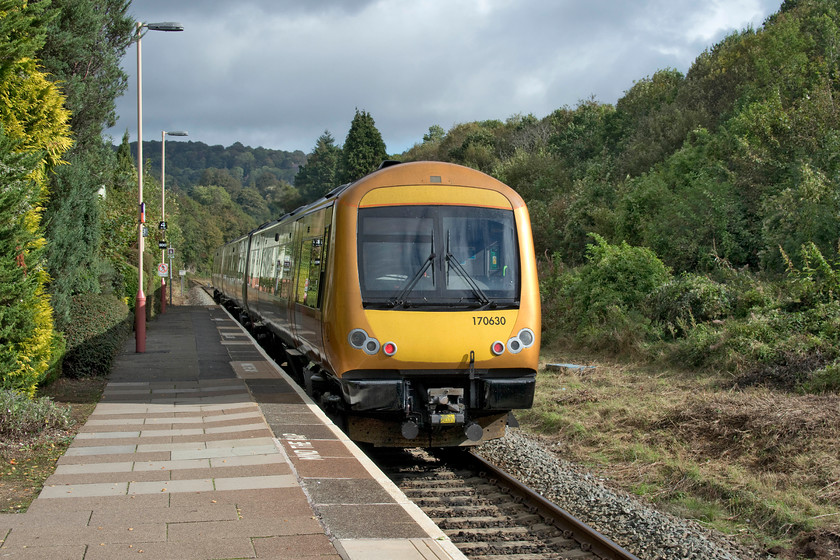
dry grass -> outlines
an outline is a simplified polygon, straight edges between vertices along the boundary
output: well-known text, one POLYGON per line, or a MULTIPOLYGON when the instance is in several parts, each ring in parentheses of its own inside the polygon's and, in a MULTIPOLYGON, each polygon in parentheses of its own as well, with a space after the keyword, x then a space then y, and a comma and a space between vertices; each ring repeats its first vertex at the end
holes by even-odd
MULTIPOLYGON (((731 379, 723 375, 697 374, 624 364, 606 359, 594 360, 547 350, 548 362, 570 362, 597 366, 590 370, 540 371, 534 409, 517 415, 525 428, 552 439, 567 459, 585 464, 625 490, 636 493, 665 510, 706 524, 747 543, 782 554, 784 549, 804 548, 797 543, 835 542, 840 525, 840 396, 801 395, 761 388, 731 389, 731 379)), ((834 551, 811 557, 840 558, 840 546, 834 551)))

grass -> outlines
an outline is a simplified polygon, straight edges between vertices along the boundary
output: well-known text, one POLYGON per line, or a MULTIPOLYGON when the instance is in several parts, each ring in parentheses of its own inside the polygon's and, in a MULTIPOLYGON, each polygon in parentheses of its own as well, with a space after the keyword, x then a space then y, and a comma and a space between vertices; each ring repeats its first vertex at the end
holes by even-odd
POLYGON ((840 435, 840 396, 835 394, 809 395, 756 387, 735 389, 729 375, 661 369, 655 366, 620 363, 609 358, 574 355, 557 348, 545 348, 546 361, 596 365, 594 369, 539 371, 534 408, 516 414, 524 429, 550 438, 566 459, 585 464, 615 485, 650 501, 659 508, 690 519, 734 537, 743 543, 776 552, 794 548, 810 534, 840 531, 840 454, 836 445, 840 435))
POLYGON ((77 431, 84 423, 99 401, 106 383, 105 378, 92 378, 74 379, 61 378, 39 392, 37 401, 22 402, 3 396, 4 414, 0 442, 0 513, 23 513, 41 490, 46 479, 53 473, 56 463, 70 444, 77 431))

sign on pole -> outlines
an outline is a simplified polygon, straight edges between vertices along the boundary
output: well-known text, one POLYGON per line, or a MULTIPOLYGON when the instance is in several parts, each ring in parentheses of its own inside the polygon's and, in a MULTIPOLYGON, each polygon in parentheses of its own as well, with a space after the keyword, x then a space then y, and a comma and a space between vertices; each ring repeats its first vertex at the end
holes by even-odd
POLYGON ((158 276, 163 277, 165 277, 169 275, 169 266, 165 263, 160 263, 157 268, 158 272, 158 276))

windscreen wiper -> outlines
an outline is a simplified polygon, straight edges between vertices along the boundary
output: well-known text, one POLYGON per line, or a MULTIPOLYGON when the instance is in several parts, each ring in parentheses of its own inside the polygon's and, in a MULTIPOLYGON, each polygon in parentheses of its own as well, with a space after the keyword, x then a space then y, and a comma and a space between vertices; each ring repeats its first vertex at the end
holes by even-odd
POLYGON ((483 307, 488 306, 493 306, 496 304, 491 301, 472 277, 463 267, 455 256, 450 252, 450 233, 447 229, 446 246, 446 262, 452 265, 456 272, 461 276, 471 289, 483 307))
POLYGON ((407 305, 405 299, 413 290, 418 282, 433 263, 436 257, 434 249, 434 228, 431 233, 431 245, 430 254, 419 270, 415 273, 401 291, 388 301, 388 305, 391 307, 396 307, 399 305, 407 305))

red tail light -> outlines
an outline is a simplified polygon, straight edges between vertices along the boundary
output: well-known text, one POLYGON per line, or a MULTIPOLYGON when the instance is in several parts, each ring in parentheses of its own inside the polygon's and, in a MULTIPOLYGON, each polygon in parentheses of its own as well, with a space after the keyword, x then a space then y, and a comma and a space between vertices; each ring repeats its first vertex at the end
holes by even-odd
POLYGON ((397 350, 397 345, 393 342, 387 342, 382 346, 383 353, 388 356, 392 356, 396 354, 397 350))
POLYGON ((491 346, 491 351, 494 355, 498 356, 504 353, 505 347, 504 343, 500 341, 495 341, 491 346))

